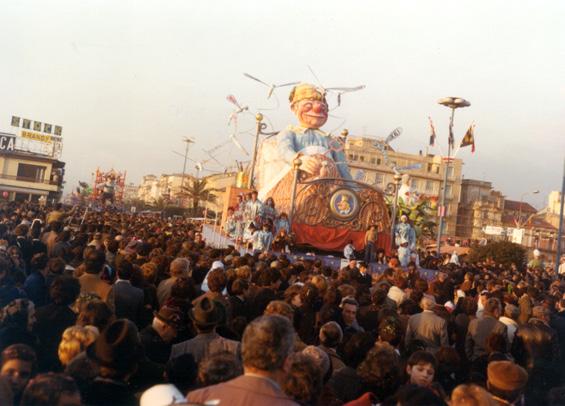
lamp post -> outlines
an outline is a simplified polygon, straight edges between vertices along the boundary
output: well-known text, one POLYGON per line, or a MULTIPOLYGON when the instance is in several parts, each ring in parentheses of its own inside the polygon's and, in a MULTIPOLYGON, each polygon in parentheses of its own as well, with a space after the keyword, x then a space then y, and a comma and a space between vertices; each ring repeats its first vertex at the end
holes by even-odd
POLYGON ((564 158, 563 175, 562 186, 560 200, 559 225, 558 233, 557 238, 557 250, 555 264, 555 275, 558 275, 562 250, 562 241, 564 224, 564 220, 565 190, 565 160, 564 158))
POLYGON ((523 201, 524 197, 530 194, 538 194, 539 192, 539 190, 533 190, 535 191, 527 192, 526 192, 521 195, 519 207, 519 211, 517 225, 520 230, 525 222, 522 222, 522 211, 523 201))
POLYGON ((291 228, 292 226, 293 219, 294 215, 295 207, 296 192, 299 174, 299 169, 302 164, 302 160, 298 157, 293 160, 293 165, 294 175, 292 189, 290 207, 290 212, 289 221, 291 228))
POLYGON ((183 170, 182 174, 180 190, 182 194, 184 191, 184 181, 185 177, 188 154, 190 144, 195 142, 194 140, 188 137, 184 137, 182 141, 186 143, 184 158, 183 170))
POLYGON ((395 230, 397 213, 398 201, 399 190, 402 178, 402 176, 398 173, 393 176, 395 183, 395 189, 393 205, 392 211, 391 232, 390 231, 391 239, 391 251, 393 251, 395 247, 395 230))
POLYGON ((456 97, 447 97, 439 100, 438 103, 451 109, 451 113, 449 125, 448 154, 446 158, 444 158, 445 164, 445 169, 442 192, 439 211, 439 223, 436 242, 437 248, 437 253, 438 257, 441 256, 441 239, 444 223, 444 218, 446 214, 445 203, 449 168, 452 157, 451 156, 452 149, 454 145, 454 136, 453 132, 454 114, 456 109, 470 106, 470 102, 464 99, 456 97))

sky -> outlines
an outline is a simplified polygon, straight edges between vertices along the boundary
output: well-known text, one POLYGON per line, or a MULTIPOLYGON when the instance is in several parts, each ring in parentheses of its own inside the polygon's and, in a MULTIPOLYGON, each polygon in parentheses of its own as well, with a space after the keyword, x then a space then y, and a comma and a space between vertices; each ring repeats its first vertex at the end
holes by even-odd
MULTIPOLYGON (((475 122, 476 152, 472 155, 469 148, 461 149, 457 157, 464 159, 463 177, 490 181, 510 199, 524 199, 539 208, 545 205, 547 192, 560 189, 565 155, 565 28, 560 20, 565 13, 565 2, 557 0, 510 1, 374 1, 212 1, 0 0, 0 131, 13 132, 9 119, 14 115, 63 126, 67 190, 77 185, 78 180, 90 181, 95 168, 127 170, 127 181, 138 183, 144 174, 182 173, 185 136, 194 138, 188 157, 205 163, 203 174, 250 159, 229 142, 228 118, 234 107, 225 98, 232 93, 250 112, 239 116, 237 137, 249 152, 253 143, 254 113, 261 110, 272 130, 279 130, 296 121, 287 104, 289 88, 278 88, 268 100, 268 88, 243 76, 244 71, 268 83, 311 82, 325 87, 367 85, 364 90, 344 95, 323 130, 336 134, 346 127, 351 135, 383 137, 399 125, 405 131, 391 144, 396 150, 413 153, 425 150, 429 137, 428 115, 433 118, 441 147, 446 151, 449 110, 437 104, 439 97, 458 96, 471 101, 471 106, 455 113, 455 136, 458 143, 470 123, 475 122), (225 143, 214 154, 219 163, 207 160, 206 150, 225 143)), ((195 173, 194 162, 189 161, 188 172, 195 173)), ((441 153, 437 147, 428 152, 441 153)))

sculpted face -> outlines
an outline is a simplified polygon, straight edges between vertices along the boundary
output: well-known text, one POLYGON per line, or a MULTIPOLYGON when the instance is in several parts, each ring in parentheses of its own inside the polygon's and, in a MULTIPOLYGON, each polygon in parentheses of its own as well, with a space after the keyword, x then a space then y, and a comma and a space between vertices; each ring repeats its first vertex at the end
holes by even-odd
POLYGON ((305 99, 297 102, 291 107, 297 117, 301 126, 307 128, 318 129, 326 123, 328 116, 328 105, 323 101, 305 99))

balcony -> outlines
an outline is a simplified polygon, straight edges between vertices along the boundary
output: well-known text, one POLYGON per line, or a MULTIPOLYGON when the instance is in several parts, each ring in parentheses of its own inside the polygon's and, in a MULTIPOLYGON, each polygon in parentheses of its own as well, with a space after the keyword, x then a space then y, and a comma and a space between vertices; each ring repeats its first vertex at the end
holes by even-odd
POLYGON ((12 181, 16 181, 23 182, 40 184, 45 185, 60 186, 61 181, 60 183, 58 180, 50 180, 38 179, 30 177, 18 176, 12 175, 0 174, 0 179, 4 179, 12 181))

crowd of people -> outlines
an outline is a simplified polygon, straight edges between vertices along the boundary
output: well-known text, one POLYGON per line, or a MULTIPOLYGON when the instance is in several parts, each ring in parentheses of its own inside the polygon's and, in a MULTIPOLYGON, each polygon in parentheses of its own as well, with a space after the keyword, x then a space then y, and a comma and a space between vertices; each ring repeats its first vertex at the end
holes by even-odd
POLYGON ((257 191, 253 191, 246 194, 238 195, 236 204, 228 208, 226 220, 222 228, 225 235, 233 239, 235 247, 242 247, 257 252, 269 251, 280 252, 290 252, 294 242, 287 213, 283 212, 279 213, 276 208, 274 199, 270 197, 263 202, 259 201, 257 191))
MULTIPOLYGON (((199 225, 183 219, 172 220, 118 212, 89 212, 58 206, 43 208, 28 202, 0 205, 0 405, 131 405, 154 406, 178 404, 261 405, 522 405, 565 405, 565 279, 545 267, 516 264, 506 267, 489 260, 479 263, 440 263, 434 278, 425 278, 414 261, 401 269, 397 257, 376 256, 387 265, 382 273, 372 273, 367 264, 352 257, 343 269, 326 268, 321 260, 295 259, 262 246, 244 255, 234 247, 219 249, 206 245, 199 225)), ((268 229, 284 216, 261 208, 252 194, 247 203, 231 213, 268 229)))

